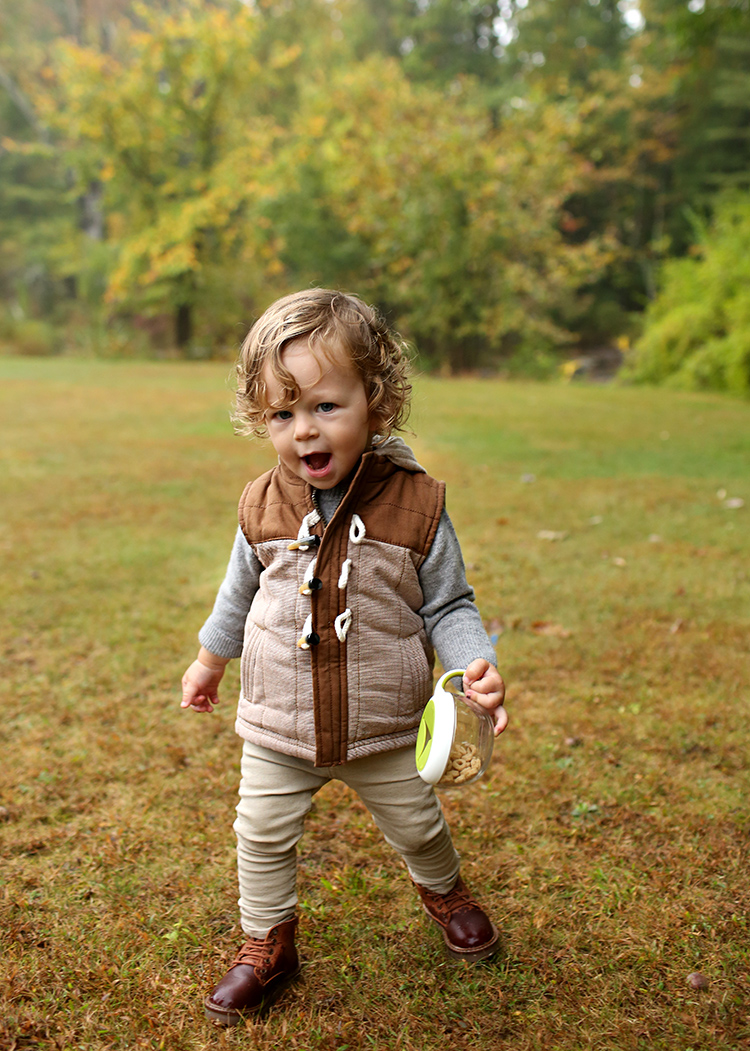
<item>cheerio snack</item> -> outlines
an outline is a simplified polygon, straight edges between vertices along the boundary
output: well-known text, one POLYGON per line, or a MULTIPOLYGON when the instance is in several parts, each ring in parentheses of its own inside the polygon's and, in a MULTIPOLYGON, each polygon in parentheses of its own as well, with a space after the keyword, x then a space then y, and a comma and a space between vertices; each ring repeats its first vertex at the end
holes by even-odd
POLYGON ((452 670, 441 677, 423 715, 419 729, 416 753, 416 763, 419 774, 426 782, 442 788, 454 788, 472 783, 485 771, 491 757, 494 739, 492 719, 488 713, 468 700, 461 691, 464 670, 452 670))
POLYGON ((459 785, 475 778, 480 774, 482 767, 482 760, 479 752, 475 745, 463 741, 453 745, 444 772, 438 784, 443 785, 459 785))

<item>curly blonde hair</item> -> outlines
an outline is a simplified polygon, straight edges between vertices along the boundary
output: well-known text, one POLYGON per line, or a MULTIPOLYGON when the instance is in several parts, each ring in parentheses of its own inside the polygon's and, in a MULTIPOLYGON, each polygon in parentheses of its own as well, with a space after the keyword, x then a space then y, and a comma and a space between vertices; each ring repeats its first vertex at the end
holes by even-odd
POLYGON ((408 416, 412 389, 408 379, 410 364, 406 344, 390 330, 378 312, 355 296, 327 289, 309 289, 283 297, 270 306, 251 328, 242 345, 236 368, 237 388, 233 420, 237 434, 261 437, 266 435, 265 412, 269 405, 264 372, 267 364, 284 391, 284 407, 293 404, 300 396, 299 387, 282 362, 282 352, 289 342, 306 338, 311 348, 317 348, 329 356, 342 349, 348 356, 364 382, 370 416, 378 421, 378 434, 385 438, 395 430, 402 429, 408 416))

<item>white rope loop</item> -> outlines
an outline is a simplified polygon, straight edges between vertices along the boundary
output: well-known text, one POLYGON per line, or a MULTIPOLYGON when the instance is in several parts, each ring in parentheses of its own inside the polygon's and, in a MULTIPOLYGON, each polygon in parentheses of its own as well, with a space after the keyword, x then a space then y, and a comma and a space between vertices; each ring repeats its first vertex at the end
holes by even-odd
POLYGON ((334 620, 334 626, 338 640, 343 644, 346 640, 347 635, 352 622, 353 617, 352 610, 348 608, 334 620))
POLYGON ((343 564, 338 582, 338 589, 345 590, 347 586, 352 566, 352 559, 347 558, 343 564))
POLYGON ((365 525, 362 520, 357 514, 353 514, 352 516, 349 536, 352 543, 358 545, 364 540, 366 533, 365 525))
POLYGON ((315 509, 306 515, 302 520, 296 541, 293 542, 288 545, 288 550, 296 550, 307 551, 313 542, 318 544, 319 540, 318 536, 313 539, 312 530, 321 520, 321 514, 315 509))

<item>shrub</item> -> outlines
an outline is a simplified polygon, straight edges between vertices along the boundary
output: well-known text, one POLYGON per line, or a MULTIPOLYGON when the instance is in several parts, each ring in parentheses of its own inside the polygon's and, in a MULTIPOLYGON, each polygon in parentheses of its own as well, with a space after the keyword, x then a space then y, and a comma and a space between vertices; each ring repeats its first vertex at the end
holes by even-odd
POLYGON ((644 330, 622 375, 635 382, 664 383, 681 388, 725 390, 750 395, 750 194, 731 194, 720 199, 711 227, 701 232, 701 241, 691 257, 669 261, 663 266, 661 291, 646 312, 644 330))
POLYGON ((40 357, 54 355, 60 353, 60 342, 58 334, 54 326, 42 320, 30 319, 24 319, 16 322, 8 321, 3 325, 0 334, 0 341, 5 352, 31 357, 40 357))

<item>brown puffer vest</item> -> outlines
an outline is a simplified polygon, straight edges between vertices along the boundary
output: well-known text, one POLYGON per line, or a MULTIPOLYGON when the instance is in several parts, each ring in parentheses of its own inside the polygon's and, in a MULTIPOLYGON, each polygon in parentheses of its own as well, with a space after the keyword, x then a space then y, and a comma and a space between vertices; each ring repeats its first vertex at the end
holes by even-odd
POLYGON ((395 461, 379 452, 366 453, 349 488, 327 527, 314 503, 312 487, 281 465, 249 484, 240 500, 239 517, 242 530, 264 568, 246 623, 236 730, 241 737, 275 750, 328 766, 413 743, 422 711, 431 693, 434 654, 418 612, 424 601, 417 573, 433 542, 444 504, 444 485, 425 474, 405 445, 399 441, 395 461))

